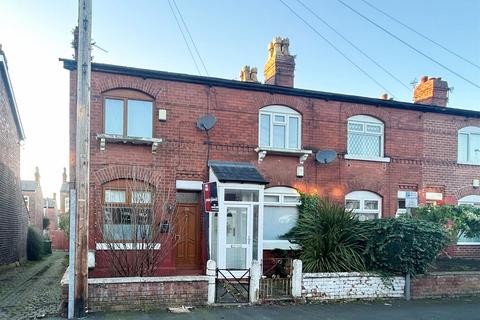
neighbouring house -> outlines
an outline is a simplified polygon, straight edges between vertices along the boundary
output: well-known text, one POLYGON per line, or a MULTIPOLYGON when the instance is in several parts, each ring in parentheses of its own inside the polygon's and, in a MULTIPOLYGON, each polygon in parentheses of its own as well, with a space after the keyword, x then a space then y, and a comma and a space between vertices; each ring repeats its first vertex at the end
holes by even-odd
POLYGON ((43 200, 44 217, 48 218, 49 220, 49 225, 47 228, 48 231, 54 231, 58 230, 59 217, 59 213, 57 208, 56 193, 53 193, 53 197, 48 197, 43 200))
POLYGON ((29 220, 29 224, 34 227, 40 232, 43 230, 44 204, 43 203, 43 193, 41 187, 41 178, 38 166, 37 168, 36 166, 34 175, 36 180, 22 180, 21 183, 22 193, 28 210, 29 220))
POLYGON ((65 216, 69 214, 69 182, 67 181, 67 177, 66 168, 64 168, 62 176, 62 183, 60 188, 59 201, 57 205, 58 223, 56 230, 52 229, 49 230, 50 239, 52 242, 52 248, 56 250, 68 250, 69 244, 68 233, 61 229, 60 222, 65 216))
POLYGON ((6 56, 0 44, 0 265, 4 265, 14 263, 26 259, 26 242, 28 222, 28 216, 26 204, 22 195, 20 177, 20 144, 24 141, 25 137, 9 73, 6 56))
POLYGON ((67 177, 66 168, 64 168, 62 176, 62 183, 60 189, 60 196, 59 211, 59 215, 61 216, 65 214, 68 214, 69 210, 69 194, 70 186, 68 180, 67 182, 67 177))
MULTIPOLYGON (((360 220, 395 216, 405 212, 406 192, 417 192, 421 203, 480 204, 480 112, 448 107, 448 84, 440 78, 424 77, 414 90, 414 103, 391 100, 386 97, 374 98, 294 88, 295 58, 290 54, 288 39, 276 38, 270 43, 264 73, 265 83, 257 82, 257 68, 243 67, 239 81, 96 63, 92 64, 90 127, 90 166, 89 249, 96 261, 89 277, 111 276, 106 261, 108 247, 98 230, 119 228, 135 221, 129 213, 139 197, 128 188, 129 181, 142 176, 154 191, 142 192, 143 204, 162 196, 165 190, 176 190, 177 215, 185 218, 179 227, 178 244, 156 269, 157 275, 204 273, 206 261, 213 258, 221 269, 248 269, 253 260, 261 260, 265 267, 276 249, 293 249, 292 244, 280 237, 294 225, 297 217, 298 192, 315 192, 352 208, 360 220), (201 190, 205 182, 217 182, 218 212, 205 212, 201 190), (126 217, 110 218, 118 214, 118 206, 126 217)), ((76 61, 63 59, 64 67, 70 71, 70 159, 75 159, 76 97, 76 61)), ((456 251, 457 256, 480 257, 480 239, 463 239, 456 251)), ((127 247, 130 238, 124 236, 116 240, 127 247)), ((71 181, 75 181, 75 163, 71 160, 71 181)))

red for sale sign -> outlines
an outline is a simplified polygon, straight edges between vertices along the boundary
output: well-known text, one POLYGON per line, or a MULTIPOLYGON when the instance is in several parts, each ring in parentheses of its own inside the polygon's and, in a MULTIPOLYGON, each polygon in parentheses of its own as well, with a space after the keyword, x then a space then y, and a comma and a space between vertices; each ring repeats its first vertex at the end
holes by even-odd
POLYGON ((215 182, 210 182, 208 183, 204 183, 203 186, 204 203, 205 207, 205 211, 210 212, 218 212, 219 208, 218 207, 218 200, 217 183, 215 182))

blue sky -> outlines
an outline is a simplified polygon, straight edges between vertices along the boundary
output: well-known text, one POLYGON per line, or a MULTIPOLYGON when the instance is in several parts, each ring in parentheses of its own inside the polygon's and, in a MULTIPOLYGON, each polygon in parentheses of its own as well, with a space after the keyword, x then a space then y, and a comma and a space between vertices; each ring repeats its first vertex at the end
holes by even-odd
MULTIPOLYGON (((40 167, 46 193, 58 192, 63 167, 68 165, 68 73, 58 61, 59 57, 71 57, 71 29, 76 25, 77 1, 50 1, 18 0, 0 2, 0 40, 7 55, 12 79, 27 138, 22 154, 22 178, 31 179, 36 165, 40 167)), ((384 90, 367 78, 314 33, 277 0, 209 1, 176 0, 211 76, 237 80, 242 65, 258 66, 261 81, 269 42, 275 36, 290 37, 290 51, 296 55, 295 87, 365 96, 378 97, 384 90)), ((166 1, 93 0, 93 39, 109 53, 94 49, 94 61, 115 64, 194 74, 198 74, 166 1)), ((451 92, 449 106, 480 110, 480 90, 421 56, 368 23, 343 6, 336 0, 302 0, 323 18, 407 85, 422 75, 441 76, 455 89, 451 92)), ((373 4, 480 66, 480 0, 446 1, 433 0, 417 1, 411 0, 391 1, 369 0, 373 4)), ((480 71, 431 44, 370 8, 359 0, 344 0, 349 4, 413 45, 476 83, 480 85, 480 71)), ((314 17, 299 6, 295 0, 284 0, 324 35, 391 92, 396 100, 411 101, 412 91, 407 90, 352 48, 314 17)))

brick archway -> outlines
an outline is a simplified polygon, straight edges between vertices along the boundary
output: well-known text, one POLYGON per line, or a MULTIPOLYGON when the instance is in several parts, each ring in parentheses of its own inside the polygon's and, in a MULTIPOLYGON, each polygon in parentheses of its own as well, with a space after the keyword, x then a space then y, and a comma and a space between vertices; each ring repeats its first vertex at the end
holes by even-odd
POLYGON ((474 188, 471 186, 466 186, 464 187, 459 189, 454 193, 457 203, 458 201, 458 200, 466 196, 472 195, 476 195, 480 196, 480 189, 478 188, 474 188))
POLYGON ((111 78, 105 78, 99 81, 98 86, 99 91, 103 93, 104 92, 115 89, 128 89, 140 91, 145 93, 151 96, 155 99, 157 99, 162 91, 162 87, 157 84, 153 84, 152 81, 147 79, 145 80, 137 78, 129 78, 124 77, 120 78, 116 78, 114 82, 111 78))
POLYGON ((144 181, 149 183, 156 187, 159 187, 163 177, 157 172, 151 170, 147 168, 140 167, 124 166, 109 166, 94 172, 93 176, 97 185, 102 185, 110 181, 121 179, 135 179, 144 181))

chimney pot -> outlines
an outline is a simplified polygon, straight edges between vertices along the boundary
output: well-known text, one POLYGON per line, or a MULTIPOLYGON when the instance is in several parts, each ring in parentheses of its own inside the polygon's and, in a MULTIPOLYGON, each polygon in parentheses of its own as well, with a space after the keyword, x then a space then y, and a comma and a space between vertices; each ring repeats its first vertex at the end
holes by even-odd
POLYGON ((421 82, 415 87, 413 97, 415 103, 431 105, 435 105, 441 107, 447 107, 449 89, 447 81, 443 81, 441 77, 433 77, 421 76, 421 82))
POLYGON ((287 38, 276 37, 268 44, 268 58, 264 70, 265 84, 277 85, 278 86, 293 87, 294 84, 295 57, 289 53, 289 39, 287 38))
POLYGON ((258 82, 257 77, 257 68, 255 67, 245 66, 241 68, 240 75, 240 81, 245 82, 258 82))

